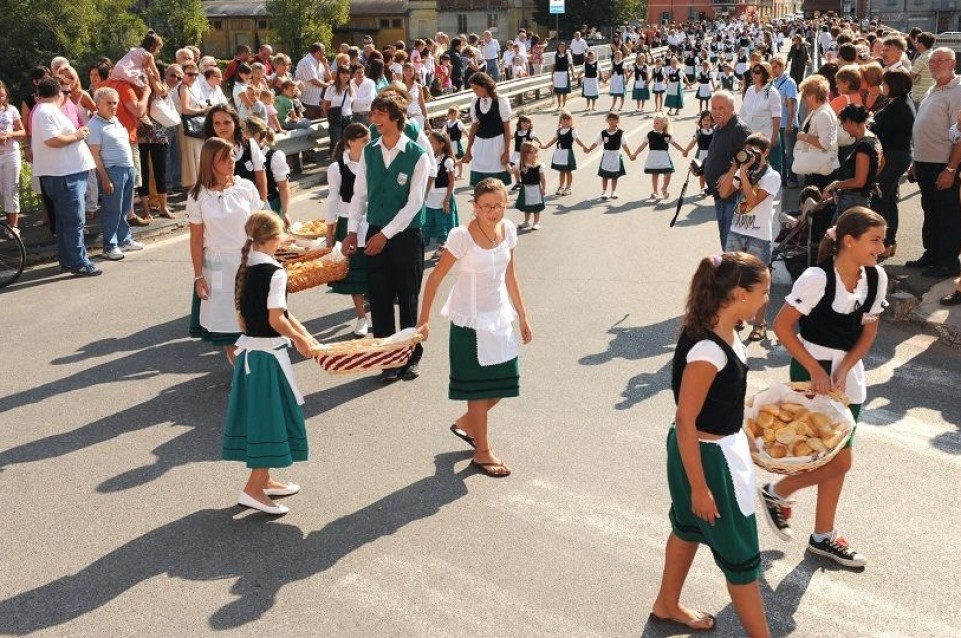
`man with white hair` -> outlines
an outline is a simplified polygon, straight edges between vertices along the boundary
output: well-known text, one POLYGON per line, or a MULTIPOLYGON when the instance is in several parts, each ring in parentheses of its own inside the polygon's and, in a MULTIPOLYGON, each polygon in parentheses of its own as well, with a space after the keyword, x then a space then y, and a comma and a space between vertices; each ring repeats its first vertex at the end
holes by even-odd
POLYGON ((175 54, 176 63, 182 66, 189 62, 194 62, 193 53, 189 48, 183 47, 185 48, 178 49, 175 54))
POLYGON ((496 83, 500 78, 499 68, 500 50, 500 46, 498 41, 492 37, 491 31, 484 31, 482 35, 482 41, 478 44, 484 59, 486 67, 486 73, 492 77, 496 83))
POLYGON ((570 42, 568 47, 571 54, 574 66, 583 66, 589 46, 586 40, 581 37, 581 31, 577 31, 573 33, 573 38, 570 42))
POLYGON ((959 247, 961 243, 961 202, 959 198, 958 170, 961 165, 961 142, 953 144, 949 132, 956 116, 961 109, 961 76, 955 75, 955 52, 947 47, 934 49, 928 61, 930 71, 935 83, 929 90, 921 103, 914 123, 912 138, 914 148, 913 163, 908 171, 916 176, 921 196, 921 205, 923 214, 922 241, 924 251, 921 257, 906 263, 907 267, 924 269, 921 276, 933 278, 947 278, 957 276, 961 270, 958 259, 959 247))
POLYGON ((714 196, 716 217, 718 222, 721 247, 724 251, 735 210, 736 193, 726 198, 721 197, 718 189, 719 181, 728 171, 732 163, 735 151, 743 147, 750 133, 748 127, 738 119, 735 109, 735 97, 730 91, 722 90, 715 93, 710 99, 710 110, 716 126, 703 167, 707 194, 714 196))

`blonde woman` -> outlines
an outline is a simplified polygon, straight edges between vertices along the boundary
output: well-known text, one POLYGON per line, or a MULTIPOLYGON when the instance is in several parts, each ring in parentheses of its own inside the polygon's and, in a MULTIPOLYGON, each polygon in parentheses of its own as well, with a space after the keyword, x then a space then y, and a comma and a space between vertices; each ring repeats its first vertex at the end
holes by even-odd
POLYGON ((805 175, 805 186, 815 186, 822 190, 833 181, 833 172, 839 168, 838 151, 838 120, 828 101, 830 88, 828 80, 824 76, 816 74, 805 79, 799 87, 801 98, 806 107, 808 114, 798 134, 795 151, 813 148, 827 153, 832 156, 831 161, 832 172, 827 175, 811 174, 805 175))

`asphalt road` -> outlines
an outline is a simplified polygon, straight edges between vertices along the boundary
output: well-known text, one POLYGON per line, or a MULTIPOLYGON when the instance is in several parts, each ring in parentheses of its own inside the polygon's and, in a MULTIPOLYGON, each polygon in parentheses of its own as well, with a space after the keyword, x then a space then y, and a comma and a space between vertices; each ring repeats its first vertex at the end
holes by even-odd
MULTIPOLYGON (((447 325, 436 315, 419 379, 382 388, 374 378, 330 376, 295 355, 295 370, 305 395, 312 459, 280 474, 305 486, 286 517, 272 520, 234 505, 247 473, 241 465, 218 460, 229 373, 223 355, 185 337, 191 273, 185 237, 168 239, 117 263, 104 263, 105 276, 88 281, 62 277, 51 267, 35 269, 0 296, 0 483, 5 514, 0 523, 0 634, 76 636, 193 636, 228 630, 238 635, 371 636, 659 636, 646 620, 658 585, 668 528, 664 441, 674 408, 668 384, 671 356, 686 287, 699 257, 718 250, 713 212, 706 199, 691 199, 676 229, 667 228, 675 200, 652 205, 641 159, 630 165, 615 202, 601 204, 596 152, 580 160, 572 196, 552 199, 540 232, 523 234, 515 254, 536 337, 522 352, 522 398, 505 401, 491 414, 494 449, 515 471, 509 479, 491 480, 469 469, 470 451, 446 430, 460 407, 447 400, 447 325)), ((959 352, 892 324, 885 324, 867 361, 871 388, 839 519, 844 532, 871 562, 859 573, 804 554, 803 538, 813 523, 813 493, 798 494, 795 542, 783 543, 759 520, 764 572, 762 584, 772 631, 778 636, 961 636, 958 588, 961 448, 961 403, 957 400, 959 352)), ((701 550, 687 583, 686 601, 718 615, 718 636, 742 634, 711 553, 701 550)), ((352 321, 349 300, 319 289, 290 296, 291 309, 321 339, 347 338, 352 321)), ((752 391, 788 377, 784 350, 771 342, 749 345, 752 391)), ((906 214, 897 263, 909 258, 918 220, 906 214)), ((650 125, 650 119, 628 114, 621 120, 633 146, 650 125)), ((318 196, 306 194, 293 209, 299 220, 321 216, 318 196)), ((581 135, 590 139, 604 124, 603 111, 575 121, 581 135)), ((557 117, 547 112, 534 117, 537 133, 549 139, 557 117)), ((689 101, 676 133, 689 139, 696 105, 689 101)), ((470 210, 465 186, 457 190, 461 211, 470 210)))

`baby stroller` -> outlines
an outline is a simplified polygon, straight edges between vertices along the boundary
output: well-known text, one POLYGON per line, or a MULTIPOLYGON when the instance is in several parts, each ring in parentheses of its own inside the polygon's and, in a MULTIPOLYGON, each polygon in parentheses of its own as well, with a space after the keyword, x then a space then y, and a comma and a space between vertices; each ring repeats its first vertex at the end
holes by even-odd
POLYGON ((816 264, 819 245, 829 227, 834 216, 835 208, 833 197, 822 200, 817 188, 811 187, 803 189, 800 196, 800 210, 781 213, 782 230, 775 240, 770 266, 773 268, 775 262, 783 261, 792 281, 796 281, 805 269, 816 264))

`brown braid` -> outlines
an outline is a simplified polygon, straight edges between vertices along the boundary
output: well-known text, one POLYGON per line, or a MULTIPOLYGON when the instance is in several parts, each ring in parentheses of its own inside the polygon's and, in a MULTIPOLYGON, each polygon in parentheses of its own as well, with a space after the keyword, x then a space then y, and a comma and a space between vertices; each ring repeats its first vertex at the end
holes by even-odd
POLYGON ((283 229, 281 220, 273 212, 259 211, 254 213, 248 218, 244 228, 247 235, 247 239, 241 251, 241 261, 236 274, 235 283, 235 307, 242 332, 246 332, 245 322, 241 310, 247 275, 247 264, 250 251, 255 245, 259 246, 281 235, 283 229))
POLYGON ((681 329, 682 333, 694 338, 702 338, 713 329, 717 322, 719 309, 730 299, 736 287, 742 287, 748 289, 761 282, 768 267, 755 256, 741 252, 730 252, 718 256, 702 258, 692 279, 681 329), (715 261, 720 257, 720 265, 715 266, 715 261))

